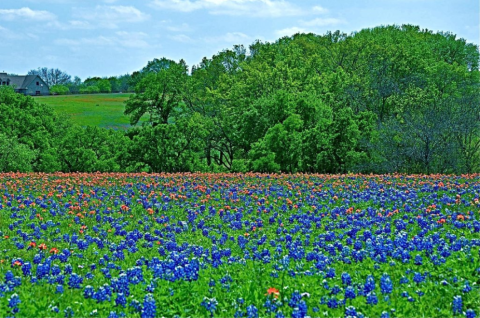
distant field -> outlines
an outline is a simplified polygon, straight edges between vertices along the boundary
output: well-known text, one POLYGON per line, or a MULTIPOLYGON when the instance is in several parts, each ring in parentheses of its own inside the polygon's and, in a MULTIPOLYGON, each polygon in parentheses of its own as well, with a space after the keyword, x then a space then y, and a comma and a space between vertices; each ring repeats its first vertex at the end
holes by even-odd
POLYGON ((81 95, 45 96, 34 97, 37 102, 46 104, 54 108, 57 113, 67 114, 72 120, 75 123, 82 126, 94 126, 117 129, 126 129, 130 126, 128 117, 123 114, 125 107, 124 102, 129 98, 130 94, 125 94, 103 94, 81 95))

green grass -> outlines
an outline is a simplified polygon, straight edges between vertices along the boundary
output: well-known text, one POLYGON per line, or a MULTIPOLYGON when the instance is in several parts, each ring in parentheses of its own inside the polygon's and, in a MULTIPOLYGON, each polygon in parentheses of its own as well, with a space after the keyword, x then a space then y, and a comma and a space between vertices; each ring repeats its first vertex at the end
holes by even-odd
POLYGON ((34 97, 37 102, 51 106, 58 114, 65 114, 70 117, 73 123, 83 126, 96 126, 105 128, 120 129, 126 129, 131 127, 128 116, 123 115, 125 107, 124 102, 129 98, 130 94, 122 93, 116 94, 102 94, 80 95, 44 96, 34 97))

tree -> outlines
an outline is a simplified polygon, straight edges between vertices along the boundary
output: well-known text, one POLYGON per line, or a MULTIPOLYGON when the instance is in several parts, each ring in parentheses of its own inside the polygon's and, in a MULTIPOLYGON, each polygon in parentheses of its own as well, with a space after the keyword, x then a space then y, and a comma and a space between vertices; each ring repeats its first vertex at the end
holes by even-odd
POLYGON ((175 108, 180 106, 185 85, 188 77, 187 72, 188 68, 183 59, 177 63, 173 61, 162 59, 164 68, 159 68, 146 74, 138 83, 135 88, 136 94, 131 96, 126 102, 125 115, 130 116, 130 121, 132 125, 136 125, 145 114, 149 116, 146 122, 153 126, 160 124, 167 124, 171 115, 175 108))
POLYGON ((14 172, 18 171, 23 172, 28 172, 33 170, 33 166, 32 164, 35 159, 37 154, 26 145, 19 143, 17 138, 13 137, 8 137, 0 132, 0 172, 14 172))
POLYGON ((49 86, 60 85, 65 85, 71 82, 71 76, 57 68, 50 68, 44 67, 40 68, 40 66, 38 69, 34 70, 30 70, 27 75, 36 75, 40 76, 45 83, 49 86))
POLYGON ((51 87, 50 88, 50 93, 54 95, 65 95, 69 93, 70 92, 69 88, 65 85, 55 85, 51 87))
POLYGON ((60 170, 56 148, 61 138, 70 125, 69 121, 64 118, 57 115, 52 108, 43 104, 39 104, 31 97, 18 94, 9 86, 0 86, 0 132, 15 143, 25 145, 31 152, 35 154, 31 166, 34 171, 43 171, 48 172, 60 170))

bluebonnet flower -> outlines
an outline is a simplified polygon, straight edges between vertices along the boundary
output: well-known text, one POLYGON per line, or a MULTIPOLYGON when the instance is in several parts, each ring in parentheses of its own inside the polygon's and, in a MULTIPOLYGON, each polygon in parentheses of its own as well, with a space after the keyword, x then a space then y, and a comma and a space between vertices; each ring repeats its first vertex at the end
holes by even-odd
POLYGON ((464 286, 462 291, 465 293, 469 293, 472 289, 472 288, 469 283, 468 281, 467 281, 464 286))
POLYGON ((64 290, 64 289, 63 285, 58 285, 57 284, 55 293, 63 294, 64 290))
POLYGON ((349 306, 345 308, 345 317, 355 317, 357 316, 357 312, 355 307, 353 306, 349 306))
POLYGON ((278 307, 281 303, 275 299, 270 298, 272 297, 267 297, 266 302, 265 300, 264 306, 266 309, 267 313, 271 313, 276 312, 276 311, 278 307))
POLYGON ((21 302, 20 298, 19 297, 15 292, 14 294, 12 294, 8 301, 8 307, 11 308, 12 308, 12 313, 14 314, 18 312, 19 311, 18 306, 21 302))
POLYGON ((255 318, 259 317, 258 313, 258 309, 253 305, 249 305, 247 308, 247 317, 250 318, 255 318))
POLYGON ((368 275, 366 279, 366 281, 364 287, 364 294, 368 294, 369 293, 375 289, 375 281, 373 276, 372 275, 368 275))
POLYGON ((331 294, 334 295, 335 295, 341 292, 341 288, 337 285, 335 285, 331 290, 331 294))
POLYGON ((301 300, 298 304, 298 307, 295 307, 292 312, 292 318, 303 318, 306 316, 307 312, 308 309, 306 304, 305 301, 301 300))
POLYGON ((136 312, 140 312, 142 309, 141 304, 138 300, 134 299, 130 302, 130 305, 129 306, 133 308, 136 312))
POLYGON ((30 276, 31 274, 31 267, 32 269, 31 263, 27 262, 22 265, 22 271, 24 276, 30 276))
POLYGON ((337 299, 334 297, 330 298, 327 302, 327 304, 328 308, 332 308, 333 309, 338 307, 339 305, 337 299))
POLYGON ((203 306, 210 314, 212 318, 214 313, 218 304, 217 300, 214 298, 206 298, 206 296, 202 302, 201 301, 201 306, 203 306))
POLYGON ((341 276, 342 282, 342 284, 346 285, 350 285, 352 281, 351 282, 351 277, 348 272, 343 272, 341 276))
POLYGON ((413 277, 414 282, 418 284, 424 281, 424 277, 421 273, 415 272, 414 275, 414 279, 413 277))
POLYGON ((456 314, 461 314, 462 312, 463 303, 462 298, 461 296, 457 295, 458 296, 454 296, 452 304, 453 313, 456 314))
POLYGON ((116 306, 120 306, 125 307, 127 302, 127 300, 124 294, 122 293, 118 293, 116 298, 115 301, 116 306))
POLYGON ((276 313, 275 318, 285 318, 285 315, 280 311, 276 313))
POLYGON ((472 309, 467 309, 465 315, 466 313, 466 318, 475 318, 476 316, 476 314, 474 310, 472 309))
POLYGON ((109 315, 108 314, 108 318, 119 318, 119 316, 115 311, 111 311, 109 315))
POLYGON ((298 291, 294 291, 296 292, 293 292, 289 301, 288 305, 293 308, 298 306, 299 303, 302 297, 300 293, 298 291))
POLYGON ((345 298, 348 299, 352 299, 356 298, 356 295, 354 287, 350 286, 348 286, 347 288, 346 286, 345 293, 345 298))
POLYGON ((333 268, 329 268, 326 274, 326 277, 329 278, 334 278, 336 274, 335 273, 335 269, 333 268))
POLYGON ((156 306, 155 301, 152 294, 147 294, 144 299, 143 306, 143 308, 141 312, 141 317, 144 318, 154 318, 156 314, 156 306))
POLYGON ((402 277, 400 280, 400 284, 407 284, 409 283, 409 279, 407 277, 403 276, 402 277))
POLYGON ((386 273, 382 275, 380 283, 381 292, 384 294, 388 294, 392 293, 393 289, 393 285, 391 280, 388 274, 387 275, 386 273))
POLYGON ((72 273, 68 281, 68 284, 70 288, 75 289, 80 289, 81 287, 82 281, 83 283, 83 278, 75 273, 72 273))
POLYGON ((94 294, 94 292, 95 292, 93 287, 89 285, 87 285, 84 290, 84 298, 89 299, 87 298, 92 298, 94 294))
POLYGON ((381 315, 381 318, 390 318, 390 314, 386 311, 383 311, 381 315))
POLYGON ((69 264, 67 264, 64 269, 65 274, 71 274, 73 271, 73 267, 69 264))
POLYGON ((366 301, 367 299, 367 304, 372 305, 376 305, 378 303, 378 299, 374 291, 371 291, 371 292, 367 294, 366 301))
POLYGON ((65 316, 66 318, 73 317, 74 313, 74 311, 69 305, 64 311, 65 316))

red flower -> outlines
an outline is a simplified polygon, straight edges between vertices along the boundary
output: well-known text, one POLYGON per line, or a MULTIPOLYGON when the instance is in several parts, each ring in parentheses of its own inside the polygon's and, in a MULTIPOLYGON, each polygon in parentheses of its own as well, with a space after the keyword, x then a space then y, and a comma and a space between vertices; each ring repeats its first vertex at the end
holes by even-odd
POLYGON ((22 263, 21 262, 17 260, 18 261, 16 261, 12 264, 15 266, 22 266, 22 263))
POLYGON ((47 248, 47 246, 43 243, 41 244, 37 247, 41 250, 46 250, 47 248))
POLYGON ((276 299, 279 295, 280 294, 278 289, 277 289, 273 287, 272 287, 268 289, 266 294, 264 295, 271 295, 273 294, 276 299))
POLYGON ((52 253, 55 254, 56 254, 60 251, 56 248, 51 248, 49 252, 52 254, 52 253))
POLYGON ((36 247, 36 243, 34 242, 30 242, 29 245, 29 247, 35 248, 36 247))

